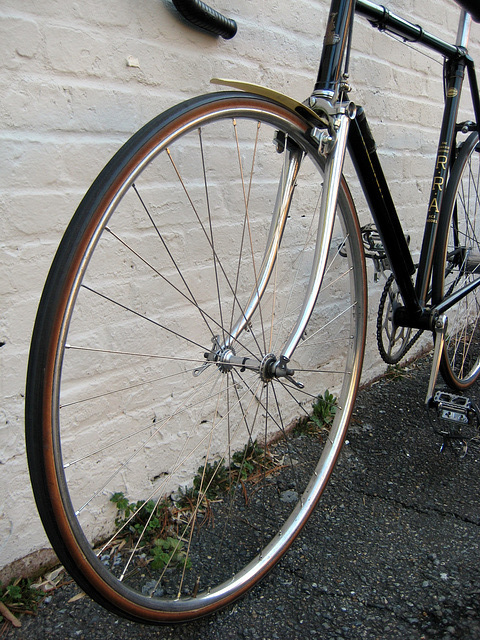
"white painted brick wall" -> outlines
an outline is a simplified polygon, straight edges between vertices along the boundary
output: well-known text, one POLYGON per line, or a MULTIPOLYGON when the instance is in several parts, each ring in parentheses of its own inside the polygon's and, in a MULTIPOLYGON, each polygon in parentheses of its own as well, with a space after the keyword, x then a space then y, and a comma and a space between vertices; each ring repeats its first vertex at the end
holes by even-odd
MULTIPOLYGON (((0 327, 1 406, 0 411, 0 568, 48 545, 35 510, 26 468, 23 429, 23 393, 29 341, 39 296, 57 244, 84 191, 121 142, 154 115, 182 99, 211 90, 209 80, 213 75, 243 79, 266 85, 300 99, 307 97, 315 76, 327 11, 327 0, 215 1, 215 7, 239 18, 239 34, 231 41, 218 40, 186 27, 175 16, 168 1, 141 0, 2 0, 0 7, 0 211, 1 226, 0 327), (128 56, 138 59, 139 67, 126 66, 128 56)), ((419 246, 436 142, 435 131, 441 115, 442 93, 440 65, 372 30, 364 20, 356 25, 351 75, 356 91, 352 98, 365 106, 378 141, 399 210, 412 236, 414 248, 419 246)), ((392 0, 387 6, 442 36, 455 37, 458 12, 452 0, 392 0)), ((379 288, 372 287, 370 334, 364 380, 383 369, 372 338, 379 288)), ((480 27, 473 26, 472 51, 478 53, 480 27)), ((362 223, 367 218, 356 183, 350 185, 358 196, 362 223)))

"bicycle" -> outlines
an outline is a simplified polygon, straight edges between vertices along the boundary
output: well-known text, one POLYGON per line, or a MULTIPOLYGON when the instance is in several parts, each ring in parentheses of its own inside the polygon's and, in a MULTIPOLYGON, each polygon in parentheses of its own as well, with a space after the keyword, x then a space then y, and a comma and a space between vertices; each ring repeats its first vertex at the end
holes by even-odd
MULTIPOLYGON (((476 123, 480 118, 480 104, 473 62, 466 50, 471 11, 480 20, 477 3, 463 1, 457 44, 451 45, 368 0, 332 0, 317 81, 309 99, 303 104, 264 87, 226 80, 229 90, 194 98, 161 114, 136 133, 113 157, 84 197, 61 242, 44 289, 33 334, 26 389, 26 440, 32 484, 43 525, 62 563, 88 595, 116 613, 138 621, 154 623, 190 620, 229 604, 257 583, 285 553, 316 505, 328 481, 345 439, 360 379, 365 343, 367 294, 365 254, 390 271, 378 316, 384 359, 397 363, 412 345, 419 331, 432 331, 435 351, 426 402, 465 419, 469 408, 449 395, 446 408, 433 394, 439 369, 452 389, 467 389, 479 376, 477 276, 480 263, 476 214, 478 203, 478 125, 471 121, 456 123, 463 77, 468 74, 476 123), (364 111, 349 100, 348 67, 354 11, 377 28, 421 44, 445 58, 445 107, 420 260, 415 266, 385 180, 364 111), (341 171, 347 147, 369 203, 375 226, 360 228, 354 203, 341 171)), ((190 20, 210 27, 212 15, 203 3, 176 1, 190 20)), ((230 38, 236 27, 216 14, 214 29, 230 38)))

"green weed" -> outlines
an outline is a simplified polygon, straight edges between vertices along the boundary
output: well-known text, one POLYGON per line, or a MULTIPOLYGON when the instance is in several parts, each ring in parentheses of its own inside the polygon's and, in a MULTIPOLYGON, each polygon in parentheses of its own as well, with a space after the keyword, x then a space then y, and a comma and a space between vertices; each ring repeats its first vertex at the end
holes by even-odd
POLYGON ((197 473, 193 480, 193 486, 183 489, 176 505, 182 509, 192 509, 196 508, 202 511, 208 508, 208 501, 221 499, 233 489, 239 482, 245 482, 253 479, 256 474, 274 467, 274 463, 271 456, 255 441, 250 441, 242 450, 234 453, 231 458, 231 464, 227 466, 221 461, 207 464, 198 468, 197 473))
POLYGON ((336 414, 337 402, 336 397, 332 394, 327 389, 322 397, 320 394, 312 405, 313 412, 311 417, 312 421, 316 423, 319 428, 322 429, 326 426, 330 426, 336 414))
POLYGON ((269 466, 270 458, 264 449, 255 441, 249 442, 242 451, 234 453, 232 457, 232 462, 230 467, 230 471, 232 478, 235 482, 238 480, 245 481, 256 472, 260 469, 269 466))
POLYGON ((298 420, 295 426, 295 433, 299 435, 315 435, 331 425, 335 416, 337 407, 337 398, 332 394, 327 389, 323 395, 319 395, 312 404, 312 412, 310 416, 306 416, 298 420))
POLYGON ((207 463, 206 465, 199 467, 193 481, 193 486, 181 490, 181 494, 177 502, 178 507, 182 509, 195 509, 200 501, 199 508, 206 507, 209 500, 215 500, 228 492, 230 485, 230 476, 224 464, 221 462, 207 463))
POLYGON ((387 371, 385 377, 390 380, 395 380, 402 379, 409 376, 407 372, 399 363, 394 365, 387 365, 387 371))
MULTIPOLYGON (((17 614, 34 613, 38 606, 40 600, 44 597, 43 593, 32 587, 32 580, 23 578, 19 578, 11 581, 9 585, 3 586, 0 581, 0 600, 10 613, 17 614)), ((4 616, 0 614, 0 622, 4 622, 4 616)))
POLYGON ((230 481, 227 468, 221 462, 208 463, 204 466, 199 468, 193 482, 194 492, 196 497, 201 494, 208 500, 214 500, 227 491, 229 487, 230 481))
POLYGON ((151 554, 153 558, 151 565, 153 569, 162 570, 166 567, 177 567, 189 569, 191 568, 191 562, 186 553, 183 541, 172 537, 168 537, 165 539, 159 539, 155 540, 153 548, 151 550, 151 554))
POLYGON ((172 502, 165 498, 157 503, 155 500, 131 502, 126 498, 123 492, 115 492, 110 499, 117 507, 117 516, 114 521, 119 531, 119 537, 125 537, 134 536, 136 542, 141 537, 143 548, 151 555, 151 567, 160 570, 167 566, 172 567, 191 568, 191 563, 183 549, 184 543, 172 534, 174 530, 174 525, 172 510, 176 509, 172 502))
POLYGON ((130 502, 128 500, 122 492, 116 492, 111 496, 110 501, 114 503, 117 509, 117 515, 115 519, 115 524, 118 529, 124 529, 126 534, 130 533, 140 535, 147 543, 153 537, 163 534, 171 524, 172 519, 170 509, 170 505, 167 499, 162 500, 157 504, 155 500, 130 502))

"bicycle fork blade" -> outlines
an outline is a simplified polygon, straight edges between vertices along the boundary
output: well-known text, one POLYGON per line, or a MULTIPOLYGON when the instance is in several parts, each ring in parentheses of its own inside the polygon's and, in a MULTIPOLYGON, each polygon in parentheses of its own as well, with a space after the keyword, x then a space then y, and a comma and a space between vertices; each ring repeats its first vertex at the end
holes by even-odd
POLYGON ((325 168, 325 179, 320 208, 320 212, 315 251, 311 273, 301 312, 282 352, 282 356, 290 360, 295 349, 305 331, 308 322, 311 316, 323 281, 333 230, 339 190, 343 167, 350 120, 350 116, 344 114, 338 116, 336 120, 338 124, 336 141, 333 149, 327 157, 325 168))
POLYGON ((255 285, 246 306, 242 309, 242 313, 229 335, 224 346, 227 347, 231 345, 248 325, 260 302, 268 283, 276 261, 290 207, 303 154, 302 150, 291 141, 287 141, 284 149, 285 159, 279 183, 274 210, 272 217, 265 251, 261 265, 255 277, 255 285))

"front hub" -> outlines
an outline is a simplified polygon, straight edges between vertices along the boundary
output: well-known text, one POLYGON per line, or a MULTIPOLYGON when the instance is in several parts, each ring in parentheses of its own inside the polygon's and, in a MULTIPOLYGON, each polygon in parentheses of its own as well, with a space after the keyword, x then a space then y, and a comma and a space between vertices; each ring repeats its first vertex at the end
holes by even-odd
POLYGON ((240 374, 247 370, 257 372, 264 382, 269 382, 276 378, 286 378, 299 388, 303 388, 303 384, 293 379, 295 371, 287 366, 289 359, 281 355, 279 359, 273 353, 269 353, 264 356, 261 361, 254 358, 248 357, 237 356, 233 347, 229 345, 220 345, 219 336, 215 336, 212 340, 213 344, 212 350, 203 354, 207 362, 193 372, 196 377, 207 369, 211 364, 215 364, 221 373, 226 373, 235 368, 240 374))

